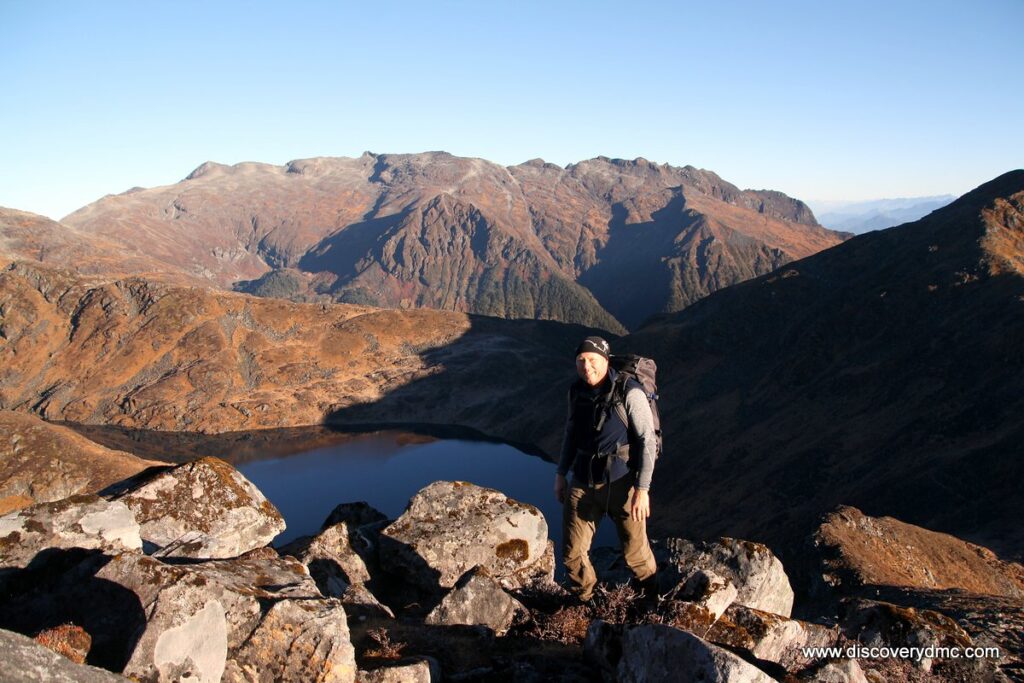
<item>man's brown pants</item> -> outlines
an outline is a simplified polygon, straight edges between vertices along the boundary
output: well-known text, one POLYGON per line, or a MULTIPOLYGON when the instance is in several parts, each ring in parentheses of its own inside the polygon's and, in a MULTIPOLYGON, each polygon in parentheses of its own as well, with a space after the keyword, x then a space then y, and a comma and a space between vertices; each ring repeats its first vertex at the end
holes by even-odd
POLYGON ((589 557, 589 552, 597 523, 607 513, 615 526, 623 551, 625 561, 637 580, 643 582, 656 574, 656 563, 646 534, 646 520, 635 521, 630 518, 630 507, 634 491, 632 477, 628 475, 608 484, 600 484, 592 488, 572 485, 567 493, 563 508, 563 558, 572 591, 582 600, 590 600, 597 582, 596 575, 589 557))

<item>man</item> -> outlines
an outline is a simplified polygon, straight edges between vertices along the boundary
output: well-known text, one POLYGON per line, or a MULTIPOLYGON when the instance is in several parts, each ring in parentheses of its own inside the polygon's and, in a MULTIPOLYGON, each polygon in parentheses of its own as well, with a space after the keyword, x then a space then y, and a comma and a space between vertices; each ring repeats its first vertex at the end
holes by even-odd
POLYGON ((625 561, 645 594, 653 594, 656 564, 646 533, 646 520, 650 515, 649 493, 657 447, 652 412, 643 388, 632 379, 627 382, 624 401, 626 423, 612 404, 617 372, 609 366, 610 347, 604 339, 594 336, 585 338, 576 351, 576 368, 579 379, 570 388, 568 417, 554 487, 555 496, 563 505, 563 558, 572 592, 583 602, 591 600, 597 579, 588 555, 598 521, 607 513, 614 524, 622 546, 625 561), (571 488, 565 477, 572 470, 571 488))

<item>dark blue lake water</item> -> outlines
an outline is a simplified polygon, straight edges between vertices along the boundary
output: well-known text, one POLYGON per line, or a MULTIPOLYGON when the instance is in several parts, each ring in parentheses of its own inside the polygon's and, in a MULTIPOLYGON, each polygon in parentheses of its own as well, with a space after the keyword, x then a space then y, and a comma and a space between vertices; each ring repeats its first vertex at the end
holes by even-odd
MULTIPOLYGON (((542 511, 549 525, 549 535, 556 543, 560 555, 561 531, 561 508, 552 494, 555 465, 505 444, 459 440, 428 440, 394 431, 355 437, 347 442, 281 457, 236 464, 237 468, 257 486, 280 511, 286 520, 287 528, 273 543, 279 546, 299 536, 316 533, 332 509, 339 503, 365 501, 391 518, 396 518, 403 512, 410 498, 423 487, 437 480, 458 480, 496 489, 514 499, 534 505, 542 511)), ((618 545, 611 521, 606 520, 599 525, 593 546, 618 545)))

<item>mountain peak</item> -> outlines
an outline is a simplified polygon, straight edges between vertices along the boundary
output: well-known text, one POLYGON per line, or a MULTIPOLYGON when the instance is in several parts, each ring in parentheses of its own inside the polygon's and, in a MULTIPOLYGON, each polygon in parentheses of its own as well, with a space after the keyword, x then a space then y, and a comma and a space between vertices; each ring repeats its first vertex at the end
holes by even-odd
POLYGON ((970 191, 948 205, 938 210, 942 212, 969 209, 978 209, 988 206, 998 199, 1005 199, 1024 191, 1024 169, 1016 169, 1005 173, 985 183, 970 191))
POLYGON ((230 168, 227 165, 211 161, 206 161, 194 169, 185 179, 186 181, 193 180, 203 177, 206 177, 225 172, 230 168))

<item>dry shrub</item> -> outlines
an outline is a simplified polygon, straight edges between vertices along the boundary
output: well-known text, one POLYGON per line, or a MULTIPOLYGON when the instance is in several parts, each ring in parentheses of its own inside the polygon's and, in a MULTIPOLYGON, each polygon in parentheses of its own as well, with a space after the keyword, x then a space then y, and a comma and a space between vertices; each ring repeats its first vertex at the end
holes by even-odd
POLYGON ((39 644, 79 664, 83 664, 91 647, 91 636, 81 627, 69 623, 45 630, 37 634, 34 639, 39 644))
POLYGON ((406 643, 398 642, 392 642, 386 629, 382 627, 367 630, 367 635, 373 640, 376 646, 366 651, 365 656, 368 658, 385 659, 392 660, 401 658, 401 651, 406 647, 406 643))
POLYGON ((568 645, 576 645, 583 641, 592 618, 590 611, 586 606, 580 605, 559 608, 554 614, 537 613, 534 618, 531 635, 541 640, 555 642, 568 645))
POLYGON ((599 584, 595 590, 593 602, 593 617, 609 623, 623 624, 636 609, 640 601, 640 594, 629 584, 619 584, 608 587, 599 584))

